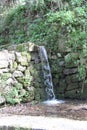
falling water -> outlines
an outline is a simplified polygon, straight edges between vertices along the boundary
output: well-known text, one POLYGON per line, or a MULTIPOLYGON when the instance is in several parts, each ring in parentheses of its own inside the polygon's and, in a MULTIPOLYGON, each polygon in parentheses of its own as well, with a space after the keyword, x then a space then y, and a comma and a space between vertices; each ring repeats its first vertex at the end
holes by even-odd
POLYGON ((46 85, 46 91, 48 100, 43 103, 52 104, 62 103, 65 101, 55 99, 55 93, 54 95, 53 85, 51 71, 50 66, 48 60, 48 58, 46 50, 44 46, 40 46, 40 52, 39 50, 41 62, 42 62, 42 67, 44 82, 45 87, 46 85))

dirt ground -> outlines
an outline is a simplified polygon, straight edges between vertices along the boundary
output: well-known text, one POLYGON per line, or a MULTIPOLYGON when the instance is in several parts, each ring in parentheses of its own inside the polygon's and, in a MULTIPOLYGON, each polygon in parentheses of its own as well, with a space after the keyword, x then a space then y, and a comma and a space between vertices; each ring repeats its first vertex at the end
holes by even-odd
POLYGON ((1 107, 0 110, 0 114, 3 115, 23 115, 38 116, 45 116, 58 117, 62 117, 70 119, 87 120, 87 100, 85 101, 80 101, 76 100, 72 101, 73 100, 69 101, 71 100, 67 101, 64 102, 66 103, 54 105, 49 106, 45 104, 39 103, 30 103, 18 104, 13 106, 7 105, 1 107))

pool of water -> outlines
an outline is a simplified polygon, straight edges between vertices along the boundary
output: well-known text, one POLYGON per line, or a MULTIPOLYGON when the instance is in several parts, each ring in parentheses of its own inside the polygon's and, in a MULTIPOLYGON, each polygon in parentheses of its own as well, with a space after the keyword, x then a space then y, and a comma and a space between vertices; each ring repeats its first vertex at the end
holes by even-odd
POLYGON ((65 101, 63 100, 54 99, 50 100, 47 100, 41 103, 48 105, 55 105, 63 103, 65 103, 65 101))

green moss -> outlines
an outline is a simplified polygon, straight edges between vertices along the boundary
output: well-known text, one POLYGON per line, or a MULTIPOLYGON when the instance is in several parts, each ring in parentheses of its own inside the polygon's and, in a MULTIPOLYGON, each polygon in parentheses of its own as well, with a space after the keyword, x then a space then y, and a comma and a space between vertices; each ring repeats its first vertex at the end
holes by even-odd
POLYGON ((80 90, 78 89, 73 89, 75 90, 67 91, 65 92, 64 97, 67 98, 76 99, 80 99, 80 90))
POLYGON ((87 99, 87 87, 84 87, 83 92, 81 87, 80 94, 80 99, 87 99))
POLYGON ((13 75, 10 73, 4 73, 1 75, 1 79, 5 81, 11 77, 13 75))
POLYGON ((20 44, 16 46, 16 51, 22 52, 27 50, 26 49, 24 45, 25 44, 20 44))
POLYGON ((17 65, 18 66, 16 61, 14 61, 13 64, 13 69, 17 69, 17 65))
POLYGON ((26 56, 29 63, 31 60, 31 56, 29 52, 25 51, 21 52, 22 57, 23 56, 26 56))
POLYGON ((18 89, 22 89, 23 87, 24 86, 20 83, 17 83, 13 86, 18 89))
POLYGON ((33 101, 34 99, 35 94, 34 96, 34 90, 29 90, 27 91, 26 92, 26 93, 24 97, 23 98, 23 102, 27 102, 25 101, 29 102, 27 101, 33 101))
POLYGON ((18 82, 22 83, 23 85, 24 81, 24 77, 17 77, 18 82))

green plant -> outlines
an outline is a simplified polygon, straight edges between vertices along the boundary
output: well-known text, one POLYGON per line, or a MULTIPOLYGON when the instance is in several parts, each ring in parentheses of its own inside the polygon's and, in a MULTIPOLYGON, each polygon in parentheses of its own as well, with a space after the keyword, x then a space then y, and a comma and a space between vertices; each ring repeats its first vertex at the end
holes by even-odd
POLYGON ((13 104, 20 103, 21 102, 24 95, 24 92, 23 94, 19 92, 22 91, 18 88, 13 87, 11 91, 5 95, 5 96, 7 100, 7 102, 11 103, 9 104, 13 104))

